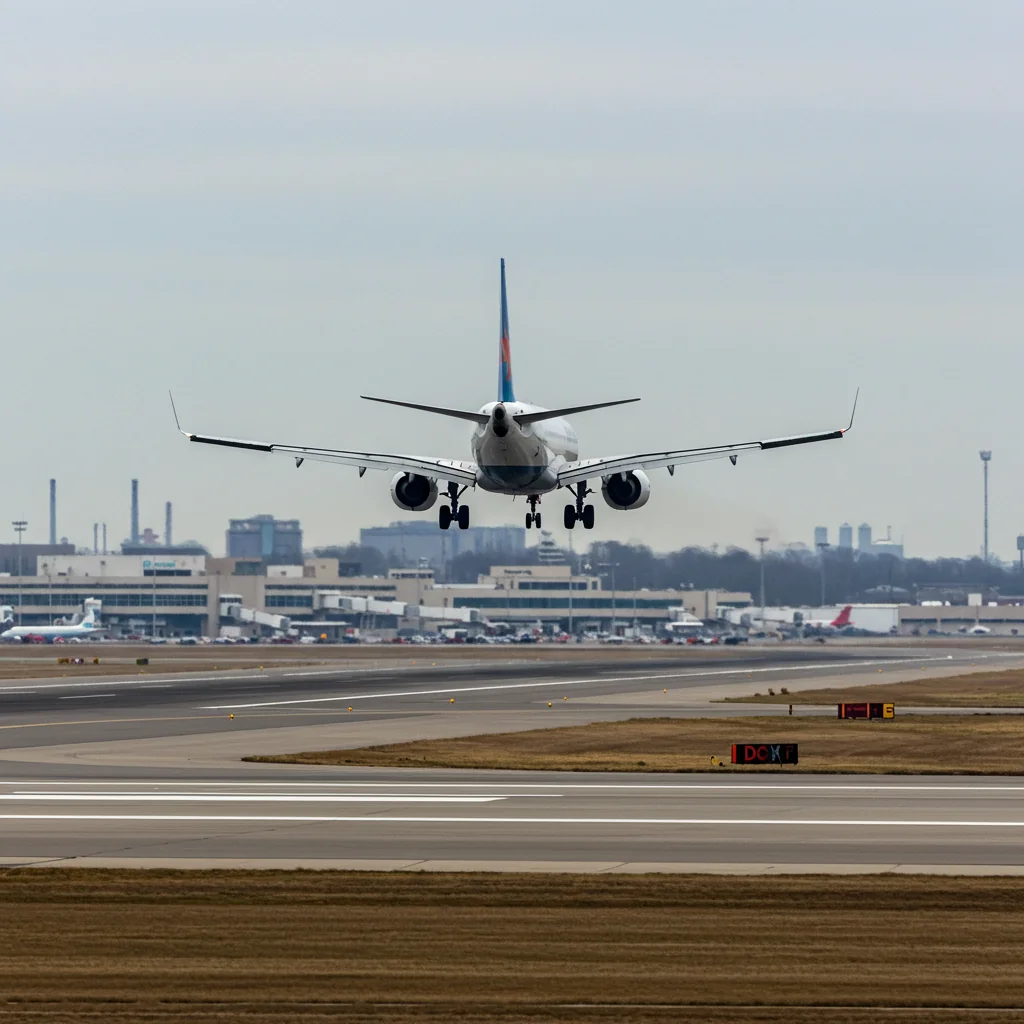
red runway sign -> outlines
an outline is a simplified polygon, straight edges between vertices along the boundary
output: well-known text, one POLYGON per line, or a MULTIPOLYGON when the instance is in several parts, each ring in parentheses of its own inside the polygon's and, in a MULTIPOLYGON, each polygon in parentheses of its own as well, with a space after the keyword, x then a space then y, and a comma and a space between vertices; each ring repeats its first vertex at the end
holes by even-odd
POLYGON ((841 719, 890 719, 894 717, 895 711, 894 704, 890 703, 872 702, 862 703, 842 703, 837 706, 838 710, 837 717, 841 719))
POLYGON ((764 764, 793 765, 798 763, 798 743, 772 743, 764 744, 754 743, 732 744, 732 764, 764 764))

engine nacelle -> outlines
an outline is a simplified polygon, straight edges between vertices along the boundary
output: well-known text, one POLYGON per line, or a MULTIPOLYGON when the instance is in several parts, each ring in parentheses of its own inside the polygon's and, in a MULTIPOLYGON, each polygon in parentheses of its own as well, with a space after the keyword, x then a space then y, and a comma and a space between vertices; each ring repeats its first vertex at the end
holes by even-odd
POLYGON ((438 486, 436 481, 425 476, 408 473, 399 473, 392 480, 390 489, 392 499, 399 508, 408 511, 425 511, 433 506, 438 496, 438 486))
POLYGON ((648 501, 650 494, 650 480, 644 472, 638 470, 630 472, 616 474, 602 478, 602 495, 607 505, 616 510, 629 510, 641 507, 648 501))

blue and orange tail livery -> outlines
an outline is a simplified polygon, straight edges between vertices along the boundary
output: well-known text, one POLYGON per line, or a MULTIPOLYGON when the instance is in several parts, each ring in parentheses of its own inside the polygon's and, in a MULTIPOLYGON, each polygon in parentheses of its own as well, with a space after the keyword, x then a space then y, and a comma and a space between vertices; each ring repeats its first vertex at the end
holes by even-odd
POLYGON ((501 258, 501 299, 500 322, 499 365, 498 400, 502 402, 515 402, 510 352, 509 330, 505 270, 505 260, 501 258))

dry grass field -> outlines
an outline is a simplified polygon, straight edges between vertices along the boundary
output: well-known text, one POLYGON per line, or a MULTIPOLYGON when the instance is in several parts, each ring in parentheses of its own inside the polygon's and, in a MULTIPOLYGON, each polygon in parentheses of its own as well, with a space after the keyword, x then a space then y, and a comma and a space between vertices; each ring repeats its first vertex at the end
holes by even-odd
POLYGON ((724 702, 817 705, 869 701, 890 702, 906 706, 969 707, 1024 707, 1024 668, 991 672, 979 672, 943 678, 924 678, 903 682, 828 687, 785 694, 759 694, 736 698, 726 698, 724 702))
POLYGON ((6 1024, 109 1024, 186 1021, 196 1024, 292 1024, 327 1021, 403 1024, 466 1022, 662 1024, 666 1022, 804 1024, 820 1022, 946 1024, 953 1021, 1018 1022, 1024 1019, 1024 880, 906 877, 790 877, 466 875, 287 872, 189 872, 34 869, 0 875, 0 1020, 6 1024))
POLYGON ((540 770, 671 772, 710 770, 869 773, 965 773, 1024 774, 1024 716, 1004 715, 904 716, 888 721, 842 721, 828 717, 676 718, 643 718, 578 726, 412 742, 350 749, 252 757, 247 760, 287 763, 417 767, 485 768, 540 770), (799 742, 800 765, 786 768, 712 767, 711 756, 728 761, 732 742, 799 742))

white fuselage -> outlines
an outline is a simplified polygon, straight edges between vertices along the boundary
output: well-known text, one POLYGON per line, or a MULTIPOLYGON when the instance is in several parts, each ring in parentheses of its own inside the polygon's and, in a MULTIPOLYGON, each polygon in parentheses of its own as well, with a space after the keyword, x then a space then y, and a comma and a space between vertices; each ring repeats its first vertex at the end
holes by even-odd
POLYGON ((29 627, 25 626, 13 627, 0 634, 0 639, 7 640, 22 640, 31 636, 40 636, 49 641, 56 639, 85 639, 101 635, 106 631, 104 627, 90 618, 77 624, 67 625, 43 626, 29 627))
POLYGON ((477 483, 481 489, 507 495, 531 495, 549 492, 557 487, 557 476, 560 469, 578 459, 578 440, 567 420, 559 418, 543 420, 522 427, 514 420, 514 416, 544 411, 543 407, 517 402, 490 402, 479 410, 490 418, 488 422, 475 428, 471 441, 473 457, 478 467, 477 483), (506 413, 503 423, 496 423, 495 410, 500 404, 506 413))

